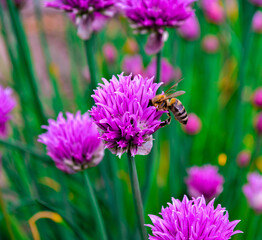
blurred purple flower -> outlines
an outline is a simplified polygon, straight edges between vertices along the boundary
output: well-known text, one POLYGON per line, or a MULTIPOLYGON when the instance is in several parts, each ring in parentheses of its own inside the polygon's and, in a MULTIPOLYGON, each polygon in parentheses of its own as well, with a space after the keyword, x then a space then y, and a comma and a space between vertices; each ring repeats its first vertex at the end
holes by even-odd
POLYGON ((130 55, 126 55, 123 60, 122 64, 122 68, 124 72, 128 74, 132 73, 133 76, 140 74, 144 73, 143 72, 143 63, 142 58, 139 54, 131 56, 130 55))
POLYGON ((257 6, 262 7, 262 0, 250 0, 250 2, 257 6))
POLYGON ((218 25, 222 24, 225 20, 225 13, 224 8, 220 5, 220 1, 218 0, 203 0, 202 2, 202 6, 206 17, 208 20, 209 21, 213 23, 218 25))
POLYGON ((208 201, 219 195, 222 192, 223 188, 224 178, 218 172, 218 168, 215 166, 209 165, 205 165, 201 167, 199 167, 195 166, 190 168, 188 171, 188 177, 185 181, 187 185, 188 189, 189 195, 193 197, 198 197, 202 195, 204 196, 207 201, 208 201))
POLYGON ((187 123, 183 128, 186 133, 190 135, 194 135, 200 132, 202 125, 200 118, 195 114, 194 113, 190 113, 189 115, 188 113, 188 119, 187 123))
POLYGON ((258 12, 257 10, 253 17, 252 24, 252 28, 254 32, 258 33, 262 33, 262 11, 258 10, 258 12))
POLYGON ((253 102, 256 107, 261 108, 262 108, 262 87, 261 87, 257 89, 256 90, 254 93, 253 98, 253 102))
POLYGON ((145 49, 148 54, 153 54, 158 52, 162 48, 165 41, 167 37, 165 30, 166 27, 176 27, 180 26, 183 22, 185 20, 194 14, 194 13, 190 5, 196 0, 154 0, 150 1, 146 0, 120 0, 118 5, 124 12, 127 18, 131 20, 133 28, 138 32, 143 33, 150 32, 151 34, 148 39, 148 41, 145 49))
POLYGON ((200 35, 200 26, 197 17, 193 15, 189 18, 178 28, 178 32, 181 36, 187 40, 192 41, 198 39, 200 35))
POLYGON ((258 134, 262 135, 262 112, 260 113, 259 113, 255 119, 254 123, 255 129, 256 130, 258 134))
POLYGON ((177 80, 175 81, 181 80, 182 76, 182 72, 180 68, 180 66, 179 68, 178 66, 174 68, 174 80, 177 80))
POLYGON ((10 113, 13 109, 15 107, 16 103, 15 99, 12 97, 12 93, 13 93, 12 89, 8 87, 6 88, 0 85, 0 138, 6 138, 8 133, 7 128, 7 123, 10 118, 11 118, 10 113))
POLYGON ((46 6, 63 10, 69 13, 71 20, 74 21, 77 26, 78 30, 78 36, 85 40, 90 38, 92 33, 95 32, 100 31, 106 23, 110 17, 114 15, 115 11, 114 7, 115 3, 115 0, 54 0, 46 2, 46 6))
POLYGON ((203 38, 202 43, 202 48, 203 48, 205 52, 210 53, 216 53, 219 47, 219 41, 216 35, 208 34, 210 35, 207 35, 203 38))
POLYGON ((108 43, 104 45, 103 48, 103 52, 105 59, 108 63, 114 63, 116 61, 117 55, 117 51, 114 45, 113 45, 109 43, 108 43))
POLYGON ((45 126, 41 127, 47 130, 46 133, 39 135, 38 141, 46 145, 48 154, 54 161, 58 169, 71 174, 76 172, 81 171, 87 168, 94 167, 103 159, 104 153, 104 147, 102 142, 99 138, 99 133, 96 126, 93 122, 88 113, 81 115, 80 111, 78 111, 75 116, 71 113, 66 113, 67 120, 63 115, 63 113, 59 113, 57 120, 48 119, 49 126, 45 126))
POLYGON ((251 154, 250 151, 246 150, 244 150, 240 152, 237 157, 237 163, 239 167, 244 167, 248 166, 249 163, 251 158, 251 154))
POLYGON ((222 208, 220 204, 214 209, 214 199, 207 204, 203 196, 192 200, 190 200, 185 196, 182 201, 172 198, 172 203, 168 203, 168 207, 162 207, 161 213, 161 217, 153 215, 149 215, 153 225, 145 225, 151 227, 152 231, 152 235, 149 235, 149 240, 183 240, 190 239, 195 240, 199 239, 212 240, 229 240, 233 234, 243 233, 238 230, 234 231, 234 229, 239 222, 239 220, 237 220, 230 222, 228 214, 225 208, 222 208))
POLYGON ((160 118, 164 111, 158 111, 155 107, 149 106, 149 100, 155 96, 157 90, 161 84, 153 83, 153 78, 150 79, 141 77, 140 75, 134 76, 133 81, 131 75, 127 76, 120 74, 117 79, 114 75, 109 83, 106 79, 103 79, 104 85, 100 84, 101 87, 94 90, 95 94, 92 96, 95 102, 96 106, 93 107, 90 112, 95 122, 100 129, 101 135, 106 147, 114 154, 118 155, 120 157, 125 152, 130 152, 132 156, 137 155, 148 155, 152 147, 152 134, 160 128, 161 121, 160 118))
MULTIPOLYGON (((161 58, 161 74, 160 78, 163 83, 166 84, 170 83, 170 81, 174 80, 175 76, 175 71, 173 67, 168 61, 167 59, 163 58, 161 58)), ((153 59, 149 65, 148 66, 145 73, 147 77, 151 77, 156 75, 156 58, 153 58, 153 59)))
POLYGON ((248 182, 247 184, 243 186, 243 191, 248 201, 250 206, 258 213, 262 213, 262 177, 259 173, 253 172, 255 173, 249 173, 247 179, 248 177, 248 182))

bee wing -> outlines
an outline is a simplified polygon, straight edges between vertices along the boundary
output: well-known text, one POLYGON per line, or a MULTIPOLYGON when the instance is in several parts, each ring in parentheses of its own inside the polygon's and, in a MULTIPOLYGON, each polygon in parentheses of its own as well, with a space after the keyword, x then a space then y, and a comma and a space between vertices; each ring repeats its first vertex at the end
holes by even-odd
POLYGON ((166 99, 169 99, 177 97, 182 95, 185 94, 185 91, 178 91, 172 94, 168 95, 166 99))
POLYGON ((164 93, 166 94, 172 90, 175 91, 178 85, 183 79, 181 79, 179 80, 164 93))

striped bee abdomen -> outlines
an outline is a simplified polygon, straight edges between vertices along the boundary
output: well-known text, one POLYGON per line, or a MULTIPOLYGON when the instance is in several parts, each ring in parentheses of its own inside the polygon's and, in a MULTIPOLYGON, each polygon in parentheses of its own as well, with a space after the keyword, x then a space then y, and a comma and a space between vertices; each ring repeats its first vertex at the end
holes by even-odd
POLYGON ((188 120, 188 116, 184 106, 183 107, 182 103, 177 99, 174 98, 170 100, 169 106, 169 110, 173 113, 176 120, 183 124, 186 124, 188 120))

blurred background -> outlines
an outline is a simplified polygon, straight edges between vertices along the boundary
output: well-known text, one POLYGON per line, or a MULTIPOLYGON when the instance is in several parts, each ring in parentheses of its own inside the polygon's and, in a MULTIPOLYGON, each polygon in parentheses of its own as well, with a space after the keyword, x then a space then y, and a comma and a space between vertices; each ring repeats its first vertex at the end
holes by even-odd
MULTIPOLYGON (((262 172, 262 119, 261 115, 262 103, 262 91, 255 92, 262 87, 262 12, 257 6, 247 0, 225 0, 218 3, 217 7, 206 9, 201 2, 195 3, 196 16, 188 26, 168 30, 169 36, 162 52, 162 79, 165 91, 178 80, 183 79, 177 88, 187 93, 179 98, 189 114, 189 121, 186 128, 173 119, 170 125, 160 130, 158 138, 149 156, 138 156, 136 160, 145 213, 145 223, 151 223, 148 214, 158 214, 162 206, 171 201, 171 197, 182 199, 184 194, 189 194, 185 180, 188 175, 187 169, 195 165, 200 166, 211 164, 218 167, 218 172, 224 177, 223 190, 216 198, 215 204, 220 204, 228 210, 230 220, 241 219, 237 227, 245 233, 236 235, 231 239, 262 239, 262 219, 260 213, 262 209, 262 183, 260 187, 260 198, 257 199, 260 209, 254 209, 249 204, 242 190, 243 185, 247 183, 248 172, 262 172)), ((0 239, 66 239, 96 239, 95 226, 89 207, 88 196, 84 190, 82 174, 68 175, 58 170, 51 159, 46 154, 45 146, 37 142, 38 135, 42 133, 41 125, 46 124, 48 118, 56 119, 59 112, 75 112, 79 109, 83 113, 92 108, 90 78, 83 41, 77 36, 75 26, 63 12, 45 8, 42 0, 13 0, 16 6, 13 14, 6 8, 4 1, 0 0, 0 85, 12 88, 17 104, 13 110, 8 125, 8 136, 0 139, 1 166, 0 171, 0 239)), ((107 152, 104 159, 96 168, 88 169, 106 226, 109 239, 138 239, 137 235, 130 182, 125 154, 121 160, 107 152)), ((111 79, 112 75, 123 73, 140 74, 146 78, 155 75, 155 57, 147 55, 144 50, 147 35, 135 35, 124 17, 118 14, 107 23, 103 30, 95 35, 94 47, 98 78, 111 79)))

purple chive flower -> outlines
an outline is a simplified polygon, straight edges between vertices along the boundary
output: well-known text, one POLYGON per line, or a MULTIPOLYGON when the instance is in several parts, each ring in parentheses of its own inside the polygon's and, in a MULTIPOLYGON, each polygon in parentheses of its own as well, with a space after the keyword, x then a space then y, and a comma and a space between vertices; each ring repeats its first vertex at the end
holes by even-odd
POLYGON ((222 24, 225 20, 225 13, 224 9, 220 4, 219 0, 203 0, 202 3, 203 8, 205 15, 207 19, 207 20, 213 23, 218 25, 222 24))
POLYGON ((250 151, 246 150, 244 150, 240 152, 237 156, 237 163, 239 167, 244 167, 248 166, 249 163, 251 158, 251 154, 250 151))
POLYGON ((216 53, 218 51, 219 45, 219 41, 216 35, 208 34, 210 35, 207 35, 203 38, 202 43, 202 48, 203 48, 205 52, 210 53, 216 53))
POLYGON ((12 111, 16 104, 16 102, 12 95, 13 92, 11 88, 3 88, 0 84, 0 138, 6 138, 8 133, 7 128, 7 123, 10 119, 11 118, 10 113, 12 111))
POLYGON ((250 0, 251 3, 259 7, 262 7, 262 0, 250 0))
POLYGON ((256 107, 261 108, 262 108, 262 87, 259 88, 255 90, 257 91, 254 92, 253 99, 253 103, 256 107))
POLYGON ((161 213, 161 217, 153 215, 149 215, 153 225, 145 225, 151 228, 153 234, 149 236, 149 240, 184 240, 188 239, 193 240, 212 240, 228 240, 235 234, 242 233, 240 230, 233 230, 239 222, 239 220, 229 221, 228 213, 224 207, 223 209, 219 203, 215 209, 214 204, 214 199, 207 204, 203 196, 189 200, 185 195, 182 201, 172 198, 172 203, 168 203, 168 207, 162 207, 161 213))
POLYGON ((208 201, 219 195, 222 192, 223 188, 224 178, 218 172, 218 168, 215 166, 209 165, 205 165, 201 167, 199 167, 195 166, 190 168, 188 171, 188 177, 185 181, 187 185, 190 196, 194 197, 198 197, 202 195, 204 196, 207 201, 208 201))
POLYGON ((248 182, 247 184, 243 186, 243 191, 248 201, 250 206, 258 213, 262 213, 262 177, 259 173, 253 172, 255 173, 249 173, 247 179, 248 177, 248 182))
MULTIPOLYGON (((161 60, 161 76, 160 78, 163 83, 166 84, 170 83, 170 81, 174 80, 175 76, 175 71, 173 67, 168 61, 167 59, 163 58, 161 60)), ((156 75, 156 58, 154 58, 148 66, 146 70, 146 76, 151 77, 156 75)))
POLYGON ((142 74, 144 70, 142 57, 141 56, 137 54, 138 55, 128 56, 130 55, 125 56, 122 63, 122 67, 125 73, 130 74, 132 73, 135 77, 135 75, 142 74))
POLYGON ((178 33, 185 39, 191 41, 196 40, 200 35, 200 26, 197 17, 193 15, 184 22, 178 29, 178 33))
POLYGON ((161 84, 153 83, 153 78, 148 79, 138 75, 132 79, 132 75, 126 76, 122 74, 117 77, 113 76, 109 83, 106 79, 102 79, 104 83, 100 85, 92 96, 96 105, 90 111, 92 117, 99 128, 101 133, 101 138, 104 142, 106 147, 114 154, 118 155, 119 157, 125 152, 130 152, 132 156, 137 155, 148 155, 152 147, 152 134, 160 128, 161 121, 160 118, 164 111, 158 111, 154 106, 149 106, 149 102, 156 94, 157 90, 161 84))
POLYGON ((252 28, 254 32, 258 33, 262 33, 262 11, 259 11, 258 9, 254 15, 252 21, 252 28))
POLYGON ((108 19, 114 15, 115 10, 114 8, 115 0, 51 0, 46 3, 46 6, 62 10, 68 12, 71 19, 77 25, 79 38, 80 37, 85 40, 90 38, 92 33, 96 32, 101 30, 108 20, 108 19))
POLYGON ((51 119, 48 121, 49 125, 42 127, 48 131, 45 133, 40 135, 38 141, 46 145, 48 154, 54 161, 57 167, 61 170, 67 173, 74 173, 83 170, 87 168, 93 167, 100 163, 104 155, 104 147, 102 142, 99 137, 99 133, 96 126, 93 122, 88 113, 81 115, 80 111, 78 111, 75 116, 71 113, 66 113, 66 118, 64 118, 63 113, 59 113, 57 120, 53 120, 51 119))
POLYGON ((110 64, 114 63, 116 61, 117 55, 117 51, 114 45, 113 45, 109 43, 108 43, 104 45, 103 48, 103 53, 106 61, 110 64))
POLYGON ((190 5, 196 0, 154 0, 150 1, 146 0, 120 0, 118 4, 125 14, 128 19, 132 22, 132 26, 137 32, 144 33, 150 32, 151 33, 148 39, 145 50, 149 54, 155 54, 162 48, 167 36, 165 28, 170 27, 177 27, 181 25, 187 18, 191 17, 194 13, 190 5))
POLYGON ((255 129, 259 135, 262 135, 262 112, 260 113, 259 113, 255 119, 254 123, 255 129))
POLYGON ((187 134, 191 135, 195 135, 199 133, 202 127, 202 123, 200 119, 196 114, 192 113, 188 114, 188 121, 186 125, 182 127, 187 134))

